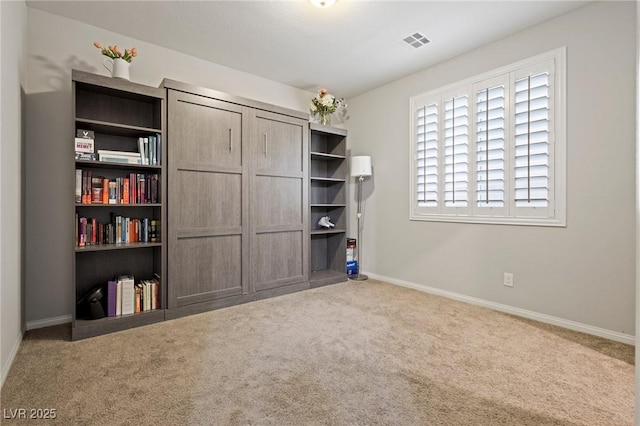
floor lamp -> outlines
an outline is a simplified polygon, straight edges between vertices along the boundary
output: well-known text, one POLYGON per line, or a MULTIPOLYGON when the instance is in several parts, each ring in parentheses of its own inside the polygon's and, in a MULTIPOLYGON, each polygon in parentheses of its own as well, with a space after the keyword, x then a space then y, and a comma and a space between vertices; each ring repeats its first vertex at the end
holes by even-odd
POLYGON ((362 245, 361 230, 362 208, 362 185, 364 178, 372 175, 371 158, 370 156, 353 156, 351 159, 351 177, 356 177, 358 186, 357 191, 357 251, 358 273, 355 277, 351 277, 352 280, 361 281, 369 279, 366 275, 359 273, 362 269, 362 258, 361 253, 362 245))

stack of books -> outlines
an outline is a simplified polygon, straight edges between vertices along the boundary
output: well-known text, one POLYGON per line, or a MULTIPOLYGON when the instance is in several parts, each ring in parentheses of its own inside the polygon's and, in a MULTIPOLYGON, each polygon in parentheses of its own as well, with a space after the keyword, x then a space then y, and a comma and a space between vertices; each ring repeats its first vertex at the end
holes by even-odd
POLYGON ((95 135, 94 131, 89 130, 77 129, 75 140, 75 160, 88 160, 95 161, 97 158, 94 150, 95 148, 95 135))
POLYGON ((127 275, 123 275, 107 282, 107 316, 110 317, 133 314, 158 309, 160 308, 160 282, 158 276, 151 280, 142 280, 136 285, 133 276, 127 275))
POLYGON ((122 151, 102 150, 98 150, 98 155, 99 161, 120 163, 127 164, 142 164, 142 162, 140 154, 135 152, 122 151))

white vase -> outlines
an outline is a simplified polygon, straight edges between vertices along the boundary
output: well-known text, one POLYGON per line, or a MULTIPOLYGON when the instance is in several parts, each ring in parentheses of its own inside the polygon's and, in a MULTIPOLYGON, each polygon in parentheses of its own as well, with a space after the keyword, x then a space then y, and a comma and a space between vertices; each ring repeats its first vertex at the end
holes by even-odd
POLYGON ((123 79, 130 80, 129 69, 130 63, 120 58, 112 59, 108 58, 103 61, 104 67, 110 72, 113 78, 119 78, 123 79))

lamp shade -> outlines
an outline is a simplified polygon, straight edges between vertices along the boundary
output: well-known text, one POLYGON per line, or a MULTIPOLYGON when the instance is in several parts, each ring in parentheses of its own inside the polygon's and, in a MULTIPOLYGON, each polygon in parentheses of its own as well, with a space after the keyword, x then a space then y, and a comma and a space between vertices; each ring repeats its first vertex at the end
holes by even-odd
POLYGON ((351 176, 353 177, 368 176, 372 175, 371 156, 351 156, 351 176))

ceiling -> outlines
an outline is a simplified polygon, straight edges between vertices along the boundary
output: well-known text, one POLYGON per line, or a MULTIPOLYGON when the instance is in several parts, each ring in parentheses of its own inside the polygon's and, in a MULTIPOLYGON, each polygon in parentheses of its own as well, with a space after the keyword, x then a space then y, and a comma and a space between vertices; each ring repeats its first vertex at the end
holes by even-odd
POLYGON ((29 6, 194 56, 202 59, 309 91, 325 86, 335 96, 350 98, 458 55, 583 5, 587 0, 507 1, 367 1, 339 0, 329 9, 318 9, 305 0, 267 1, 27 1, 29 6), (401 40, 418 31, 431 41, 419 48, 409 46, 401 40))

